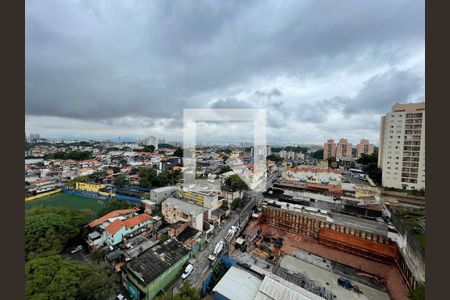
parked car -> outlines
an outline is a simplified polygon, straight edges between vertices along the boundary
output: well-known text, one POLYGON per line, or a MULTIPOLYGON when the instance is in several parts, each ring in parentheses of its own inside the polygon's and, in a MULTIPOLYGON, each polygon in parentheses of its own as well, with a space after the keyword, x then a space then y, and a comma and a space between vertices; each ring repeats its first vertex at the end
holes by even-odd
POLYGON ((71 254, 74 254, 82 250, 83 250, 83 246, 82 245, 78 245, 76 248, 71 251, 71 254))
POLYGON ((188 264, 188 266, 186 267, 184 272, 181 277, 183 278, 181 279, 184 279, 188 277, 191 273, 193 271, 193 267, 192 264, 188 264))

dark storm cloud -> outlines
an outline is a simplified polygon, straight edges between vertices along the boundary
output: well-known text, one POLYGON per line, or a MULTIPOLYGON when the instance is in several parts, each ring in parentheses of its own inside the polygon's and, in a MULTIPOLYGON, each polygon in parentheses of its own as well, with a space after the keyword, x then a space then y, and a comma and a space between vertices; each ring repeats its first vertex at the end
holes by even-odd
MULTIPOLYGON (((314 80, 339 72, 355 75, 386 65, 395 65, 417 52, 423 51, 424 35, 424 1, 391 0, 362 2, 358 0, 333 2, 332 7, 329 1, 131 1, 39 1, 31 0, 26 2, 26 115, 31 116, 51 116, 90 120, 113 120, 123 117, 165 119, 179 120, 182 116, 182 109, 192 107, 221 107, 242 107, 263 105, 270 110, 273 126, 280 127, 296 115, 297 98, 290 97, 283 87, 252 85, 258 79, 270 84, 277 77, 314 80), (240 92, 269 101, 256 101, 238 96, 240 92)), ((376 112, 393 99, 380 99, 385 96, 401 97, 414 94, 424 77, 410 77, 399 70, 396 74, 374 76, 351 104, 342 104, 346 114, 357 114, 362 106, 376 112)), ((328 110, 309 99, 302 99, 304 112, 299 113, 300 121, 317 122, 327 117, 320 112, 328 110)), ((334 97, 344 97, 337 90, 334 97)))
POLYGON ((391 71, 374 76, 367 81, 366 81, 364 86, 353 99, 349 99, 341 100, 342 105, 345 107, 343 111, 347 114, 357 113, 363 111, 368 112, 381 113, 386 112, 386 108, 396 102, 418 101, 418 97, 423 96, 424 86, 424 82, 422 76, 412 71, 405 71, 391 70, 391 71))

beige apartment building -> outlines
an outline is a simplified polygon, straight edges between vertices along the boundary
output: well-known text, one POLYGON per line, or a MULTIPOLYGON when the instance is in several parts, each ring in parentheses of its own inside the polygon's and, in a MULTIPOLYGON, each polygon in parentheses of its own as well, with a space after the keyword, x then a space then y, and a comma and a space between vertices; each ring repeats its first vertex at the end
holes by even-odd
POLYGON ((352 158, 352 144, 347 142, 349 141, 348 140, 343 138, 341 138, 337 144, 336 149, 336 159, 341 160, 346 160, 350 158, 352 158))
POLYGON ((392 107, 391 111, 381 118, 380 139, 380 147, 378 161, 378 165, 382 170, 382 185, 386 187, 390 187, 409 190, 414 189, 418 190, 425 189, 425 102, 420 103, 396 104, 392 107))
POLYGON ((374 145, 369 143, 369 140, 363 139, 362 139, 359 144, 357 144, 356 150, 357 158, 360 158, 362 154, 370 155, 374 153, 374 145))
POLYGON ((333 139, 329 139, 324 145, 323 158, 325 160, 330 159, 328 158, 335 157, 336 159, 336 144, 335 144, 333 139))

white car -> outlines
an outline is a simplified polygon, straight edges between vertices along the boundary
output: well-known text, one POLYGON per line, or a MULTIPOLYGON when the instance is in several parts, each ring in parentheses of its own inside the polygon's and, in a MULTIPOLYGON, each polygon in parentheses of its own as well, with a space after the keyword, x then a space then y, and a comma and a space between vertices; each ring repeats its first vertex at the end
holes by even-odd
POLYGON ((188 266, 186 267, 184 272, 181 277, 183 278, 181 279, 184 279, 188 277, 191 273, 193 271, 193 267, 192 264, 188 264, 188 266))

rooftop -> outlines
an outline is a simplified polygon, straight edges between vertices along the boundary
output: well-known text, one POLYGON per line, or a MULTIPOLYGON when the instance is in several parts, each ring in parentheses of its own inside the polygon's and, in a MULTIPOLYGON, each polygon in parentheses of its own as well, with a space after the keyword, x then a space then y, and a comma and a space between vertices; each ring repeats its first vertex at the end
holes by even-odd
POLYGON ((198 215, 208 211, 208 209, 198 205, 182 200, 174 198, 168 198, 162 203, 170 206, 175 207, 179 209, 184 213, 192 215, 198 215))
POLYGON ((159 193, 166 192, 174 191, 176 189, 175 186, 165 186, 167 187, 162 187, 150 190, 152 191, 150 192, 155 192, 159 193))
POLYGON ((147 285, 157 278, 173 265, 185 256, 189 254, 189 250, 187 249, 181 244, 174 239, 170 239, 163 244, 154 247, 142 253, 127 264, 127 268, 138 277, 142 284, 147 285))
POLYGON ((125 220, 117 219, 115 220, 104 229, 109 233, 113 235, 123 227, 127 229, 132 228, 135 226, 145 222, 151 219, 151 216, 145 213, 141 214, 125 220))
POLYGON ((188 240, 194 237, 194 236, 200 231, 191 227, 188 227, 182 231, 176 238, 179 242, 184 243, 188 240))
POLYGON ((109 213, 93 221, 88 224, 91 228, 95 227, 107 221, 108 219, 119 216, 120 215, 124 215, 132 213, 138 211, 138 208, 131 208, 133 209, 116 210, 109 213))
POLYGON ((236 267, 232 266, 225 274, 222 278, 213 289, 213 292, 217 292, 227 298, 231 300, 251 300, 255 299, 259 288, 262 282, 262 280, 246 271, 239 269, 236 267))

